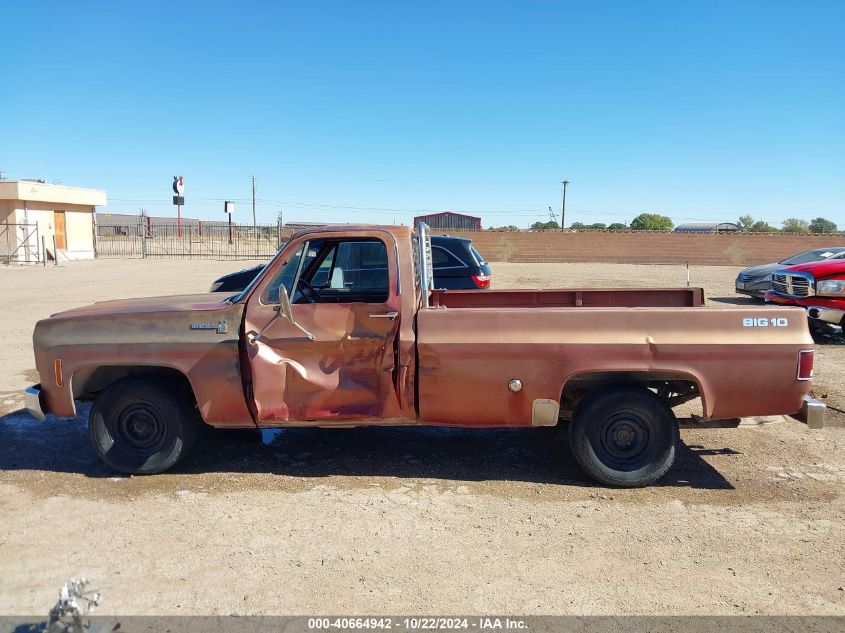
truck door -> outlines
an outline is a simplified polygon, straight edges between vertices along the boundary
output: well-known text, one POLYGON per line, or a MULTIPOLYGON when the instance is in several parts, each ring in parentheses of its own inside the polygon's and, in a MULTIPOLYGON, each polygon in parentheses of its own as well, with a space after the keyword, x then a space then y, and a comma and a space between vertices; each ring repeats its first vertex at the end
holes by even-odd
POLYGON ((355 236, 337 237, 322 233, 292 241, 275 261, 250 297, 246 312, 245 334, 262 333, 254 342, 246 344, 252 378, 253 397, 259 425, 271 426, 282 422, 306 422, 401 417, 395 384, 397 339, 400 321, 398 264, 392 235, 358 231, 355 236), (281 285, 288 291, 297 328, 273 307, 278 304, 281 285), (313 334, 312 341, 303 331, 313 334))

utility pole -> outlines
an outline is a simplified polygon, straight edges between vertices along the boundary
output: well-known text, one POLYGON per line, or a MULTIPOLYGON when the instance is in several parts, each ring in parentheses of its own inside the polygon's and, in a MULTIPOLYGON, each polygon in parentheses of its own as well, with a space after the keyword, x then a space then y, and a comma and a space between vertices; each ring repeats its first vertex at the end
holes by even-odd
POLYGON ((562 203, 561 220, 561 229, 565 228, 565 215, 566 193, 567 187, 570 181, 567 180, 562 181, 563 191, 562 203))
POLYGON ((253 174, 252 179, 252 209, 254 230, 254 234, 257 234, 256 209, 256 200, 255 196, 256 192, 256 178, 253 174))

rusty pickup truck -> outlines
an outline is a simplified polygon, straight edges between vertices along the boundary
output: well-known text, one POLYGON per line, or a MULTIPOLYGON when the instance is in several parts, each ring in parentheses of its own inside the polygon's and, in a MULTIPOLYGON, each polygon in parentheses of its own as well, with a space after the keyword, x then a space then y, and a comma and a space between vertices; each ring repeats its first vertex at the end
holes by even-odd
POLYGON ((673 464, 681 424, 735 426, 739 417, 802 413, 811 428, 824 425, 824 404, 810 397, 814 350, 803 309, 795 308, 705 308, 700 288, 443 291, 434 288, 428 227, 419 228, 366 226, 301 230, 245 290, 225 299, 214 293, 105 302, 56 314, 37 323, 34 333, 35 359, 41 382, 26 391, 27 408, 35 415, 75 416, 77 401, 93 401, 87 427, 94 451, 114 470, 145 475, 167 470, 187 454, 203 424, 224 428, 308 426, 344 428, 372 425, 536 428, 567 424, 572 455, 587 474, 602 484, 642 487, 662 477, 673 464), (700 414, 678 421, 672 407, 700 398, 700 414))

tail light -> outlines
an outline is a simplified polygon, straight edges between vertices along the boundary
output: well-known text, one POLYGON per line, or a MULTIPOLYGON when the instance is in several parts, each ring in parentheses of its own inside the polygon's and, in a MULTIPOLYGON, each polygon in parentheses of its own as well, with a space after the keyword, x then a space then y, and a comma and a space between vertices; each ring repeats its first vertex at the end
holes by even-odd
POLYGON ((814 350, 802 350, 799 352, 798 373, 797 379, 801 381, 807 381, 812 380, 813 376, 814 354, 814 350))
POLYGON ((470 275, 473 281, 479 289, 485 289, 490 287, 491 279, 491 275, 470 275))

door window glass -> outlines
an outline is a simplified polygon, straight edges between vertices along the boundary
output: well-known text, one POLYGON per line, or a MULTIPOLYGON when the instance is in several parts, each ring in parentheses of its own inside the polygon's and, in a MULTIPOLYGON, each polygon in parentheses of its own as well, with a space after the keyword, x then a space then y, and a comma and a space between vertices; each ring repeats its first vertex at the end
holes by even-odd
POLYGON ((387 301, 389 294, 389 272, 386 245, 379 240, 373 239, 367 240, 358 239, 354 240, 341 240, 325 243, 321 246, 318 259, 311 263, 306 262, 303 268, 302 278, 317 291, 318 297, 311 296, 306 299, 312 302, 349 303, 356 302, 383 303, 387 301))

